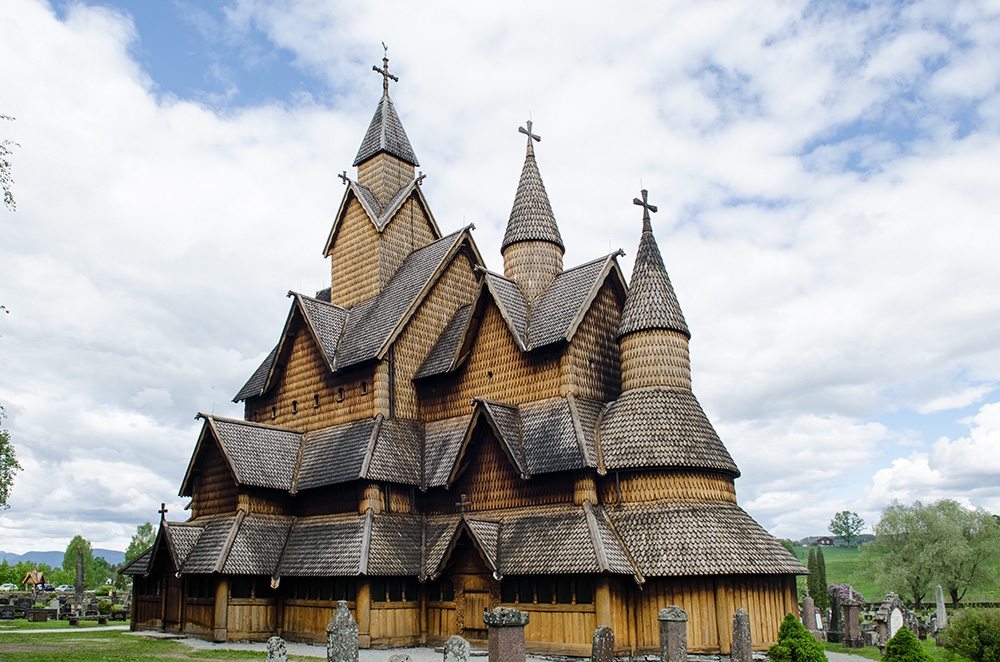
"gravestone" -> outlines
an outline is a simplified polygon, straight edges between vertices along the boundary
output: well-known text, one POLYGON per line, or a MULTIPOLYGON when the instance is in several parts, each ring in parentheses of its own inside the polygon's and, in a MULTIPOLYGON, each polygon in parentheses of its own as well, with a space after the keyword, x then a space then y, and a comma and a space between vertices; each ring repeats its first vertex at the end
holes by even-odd
POLYGON ((326 628, 327 634, 327 662, 358 662, 359 657, 358 648, 358 625, 350 611, 345 600, 338 600, 337 607, 326 628))
POLYGON ((267 640, 267 662, 287 662, 287 651, 285 642, 281 637, 273 636, 267 640))
POLYGON ((483 613, 483 620, 489 629, 488 638, 488 653, 490 662, 526 662, 526 653, 524 627, 529 623, 529 614, 515 608, 497 607, 491 611, 483 613))
POLYGON ((948 624, 947 613, 945 605, 943 591, 941 585, 937 585, 936 590, 936 630, 944 629, 948 624))
POLYGON ((688 617, 685 611, 678 606, 672 605, 660 610, 658 617, 660 625, 660 656, 661 662, 687 662, 687 647, 686 632, 688 617))
POLYGON ((838 591, 833 591, 830 595, 831 609, 830 617, 828 623, 827 641, 835 643, 841 643, 843 639, 843 626, 841 616, 841 601, 838 591))
POLYGON ((815 608, 815 600, 807 594, 802 603, 802 621, 807 630, 819 641, 823 640, 821 620, 818 613, 815 608))
POLYGON ((842 642, 844 647, 849 648, 863 648, 864 642, 861 632, 860 621, 860 611, 861 603, 853 598, 848 598, 842 601, 843 621, 843 628, 844 634, 842 642))
POLYGON ((907 612, 905 606, 896 594, 891 592, 886 595, 875 616, 877 646, 884 651, 885 645, 907 621, 912 621, 907 626, 912 632, 917 629, 913 615, 907 612))
POLYGON ((0 620, 15 620, 15 606, 7 604, 5 605, 0 605, 0 620))
POLYGON ((469 642, 460 636, 454 635, 448 638, 444 645, 443 662, 468 662, 471 648, 469 642))
POLYGON ((412 662, 411 657, 405 653, 398 652, 390 655, 388 662, 412 662))
POLYGON ((593 636, 591 662, 613 662, 614 658, 614 634, 612 629, 607 626, 600 626, 595 629, 593 636))
POLYGON ((733 623, 731 657, 731 662, 752 662, 752 650, 749 617, 746 611, 740 606, 736 611, 733 617, 733 623))

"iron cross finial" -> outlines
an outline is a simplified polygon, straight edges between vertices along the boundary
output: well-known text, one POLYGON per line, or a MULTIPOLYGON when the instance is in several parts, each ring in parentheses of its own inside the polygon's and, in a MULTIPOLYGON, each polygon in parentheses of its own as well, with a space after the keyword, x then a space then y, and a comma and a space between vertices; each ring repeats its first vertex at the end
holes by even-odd
POLYGON ((350 182, 345 169, 342 173, 338 174, 338 177, 343 180, 342 181, 345 186, 350 182))
POLYGON ((161 516, 161 522, 165 519, 165 515, 168 511, 165 506, 165 503, 161 503, 161 509, 158 511, 161 516))
POLYGON ((536 141, 540 142, 541 137, 533 133, 532 132, 532 121, 529 119, 526 123, 527 128, 519 127, 518 132, 528 135, 527 146, 527 154, 534 156, 533 147, 533 142, 536 141))
POLYGON ((422 182, 426 178, 426 174, 421 171, 420 170, 419 175, 416 179, 416 183, 418 186, 422 186, 422 182))
POLYGON ((471 502, 467 500, 467 494, 461 494, 459 502, 456 502, 455 505, 459 507, 462 514, 465 514, 466 508, 471 502))
POLYGON ((636 198, 633 199, 634 204, 643 207, 643 232, 651 231, 650 212, 656 213, 658 210, 657 206, 648 203, 648 191, 642 188, 641 193, 642 199, 636 198))
POLYGON ((384 49, 383 66, 381 69, 377 65, 373 65, 373 71, 382 74, 384 80, 383 83, 384 96, 388 97, 389 79, 398 82, 399 78, 389 72, 387 53, 387 47, 383 41, 382 43, 384 49))

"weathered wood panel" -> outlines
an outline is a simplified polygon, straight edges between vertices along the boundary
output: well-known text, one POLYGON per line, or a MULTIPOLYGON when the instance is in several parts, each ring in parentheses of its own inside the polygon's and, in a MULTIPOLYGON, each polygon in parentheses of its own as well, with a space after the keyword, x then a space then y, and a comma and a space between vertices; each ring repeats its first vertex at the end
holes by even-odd
POLYGON ((248 600, 236 599, 230 601, 228 609, 228 637, 232 640, 265 640, 274 634, 277 623, 277 608, 274 600, 266 600, 258 599, 248 600))
POLYGON ((607 504, 636 502, 642 502, 665 498, 676 499, 692 499, 737 502, 733 477, 727 475, 704 471, 662 471, 650 470, 639 472, 612 472, 605 476, 597 478, 600 503, 607 504))
POLYGON ((427 609, 428 619, 427 631, 428 637, 428 642, 432 643, 438 641, 442 641, 446 639, 450 636, 457 633, 457 624, 456 609, 454 603, 450 603, 430 602, 427 609))
MULTIPOLYGON (((380 286, 384 288, 395 274, 404 260, 411 252, 432 242, 437 238, 435 231, 432 227, 426 212, 414 193, 402 205, 382 232, 380 246, 381 255, 380 264, 380 286)), ((409 183, 411 178, 404 185, 409 183)))
POLYGON ((340 219, 329 255, 331 259, 331 302, 338 306, 349 307, 376 295, 380 292, 379 245, 379 234, 358 200, 352 196, 343 215, 340 219))
POLYGON ((195 468, 191 487, 192 495, 191 511, 193 518, 220 513, 232 513, 237 505, 238 492, 231 470, 216 441, 209 436, 202 447, 201 456, 195 468))
POLYGON ((611 281, 612 276, 605 281, 579 326, 562 360, 562 372, 563 392, 571 392, 579 396, 606 402, 616 399, 621 391, 621 374, 619 366, 619 350, 616 334, 624 300, 618 289, 611 281))
POLYGON ((393 603, 385 602, 372 602, 371 613, 371 638, 373 647, 379 647, 403 645, 411 645, 420 641, 420 602, 393 603))
POLYGON ((211 636, 214 626, 214 617, 215 611, 214 600, 203 598, 189 598, 185 600, 184 611, 184 631, 189 634, 207 636, 211 636))
MULTIPOLYGON (((326 626, 336 610, 336 601, 328 601, 286 599, 283 603, 281 618, 283 637, 288 640, 312 643, 326 643, 326 626)), ((351 601, 348 605, 356 621, 358 617, 355 602, 351 601)))
POLYGON ((132 629, 162 628, 162 612, 163 606, 161 596, 137 596, 133 598, 132 621, 132 629))

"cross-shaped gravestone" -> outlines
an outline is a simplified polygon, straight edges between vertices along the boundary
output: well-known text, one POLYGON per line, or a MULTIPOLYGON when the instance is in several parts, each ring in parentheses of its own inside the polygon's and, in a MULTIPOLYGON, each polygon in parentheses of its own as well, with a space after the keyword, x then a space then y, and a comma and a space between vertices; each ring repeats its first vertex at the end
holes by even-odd
POLYGON ((651 231, 650 212, 656 213, 659 209, 654 205, 648 203, 648 191, 642 188, 641 193, 642 199, 634 198, 634 204, 643 207, 643 231, 651 231))
POLYGON ((383 77, 384 92, 384 96, 388 97, 389 78, 398 83, 398 77, 390 73, 389 72, 387 53, 387 46, 382 42, 385 53, 383 59, 383 67, 380 69, 377 65, 373 65, 373 71, 380 73, 383 77))
POLYGON ((528 135, 527 146, 527 154, 534 156, 533 147, 533 142, 535 141, 540 142, 541 138, 539 135, 532 133, 532 121, 528 120, 526 123, 527 128, 519 127, 518 132, 528 135))
POLYGON ((460 501, 454 504, 459 507, 462 514, 466 513, 466 508, 471 502, 467 500, 467 494, 460 494, 460 501))
POLYGON ((161 516, 161 522, 165 519, 165 515, 168 511, 168 509, 166 509, 165 505, 166 504, 161 502, 161 508, 158 512, 161 516))

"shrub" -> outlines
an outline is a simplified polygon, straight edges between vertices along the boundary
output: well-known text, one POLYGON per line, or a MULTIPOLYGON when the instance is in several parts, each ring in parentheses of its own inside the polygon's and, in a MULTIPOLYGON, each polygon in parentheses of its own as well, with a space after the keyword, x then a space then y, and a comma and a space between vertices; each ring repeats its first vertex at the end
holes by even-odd
POLYGON ((114 610, 112 602, 105 600, 101 600, 98 604, 98 612, 103 615, 111 614, 114 610))
POLYGON ((975 662, 1000 662, 1000 610, 992 609, 969 609, 952 618, 944 634, 946 648, 975 662))
POLYGON ((885 652, 882 658, 882 662, 933 662, 931 656, 924 651, 914 634, 905 627, 900 627, 896 634, 886 643, 885 652))
POLYGON ((778 633, 777 644, 768 649, 768 657, 773 662, 828 662, 822 646, 794 615, 787 613, 780 627, 778 633))

